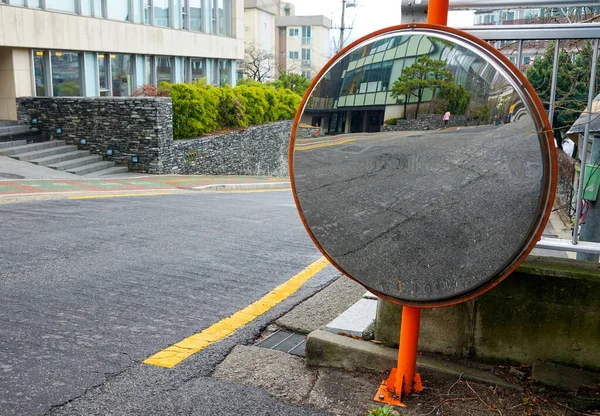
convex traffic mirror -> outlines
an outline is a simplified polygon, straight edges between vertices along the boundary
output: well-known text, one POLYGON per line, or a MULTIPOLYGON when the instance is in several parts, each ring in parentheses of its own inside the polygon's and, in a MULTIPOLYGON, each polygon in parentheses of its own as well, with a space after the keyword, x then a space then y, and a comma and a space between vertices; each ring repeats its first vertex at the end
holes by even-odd
POLYGON ((384 29, 354 43, 333 58, 315 79, 305 97, 294 124, 290 153, 292 185, 300 215, 316 245, 336 267, 377 295, 394 303, 426 307, 452 304, 471 298, 493 287, 518 266, 537 242, 548 218, 554 194, 556 168, 553 141, 541 102, 520 72, 494 48, 480 40, 453 29, 423 24, 413 24, 384 29))

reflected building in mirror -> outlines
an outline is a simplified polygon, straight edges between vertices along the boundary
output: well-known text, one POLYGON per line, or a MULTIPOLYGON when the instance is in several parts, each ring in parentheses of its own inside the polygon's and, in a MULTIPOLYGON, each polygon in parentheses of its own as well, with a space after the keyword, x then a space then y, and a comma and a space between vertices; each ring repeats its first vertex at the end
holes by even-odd
MULTIPOLYGON (((450 110, 454 122, 459 124, 505 122, 509 106, 515 103, 514 90, 506 85, 505 79, 497 76, 497 71, 492 65, 465 48, 440 38, 419 34, 387 37, 353 50, 334 65, 316 87, 307 103, 301 122, 320 127, 323 134, 335 134, 365 132, 379 132, 384 124, 395 124, 397 120, 407 119, 438 120, 434 125, 442 122, 443 114, 450 110), (508 107, 504 101, 511 102, 508 107)), ((425 120, 423 130, 428 127, 425 120)))

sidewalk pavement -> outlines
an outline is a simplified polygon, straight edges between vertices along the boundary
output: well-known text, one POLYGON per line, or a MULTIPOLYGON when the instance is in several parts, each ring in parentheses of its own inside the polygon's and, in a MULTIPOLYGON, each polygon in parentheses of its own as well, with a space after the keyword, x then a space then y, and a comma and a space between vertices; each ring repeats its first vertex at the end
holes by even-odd
POLYGON ((189 190, 217 190, 225 188, 239 190, 253 190, 258 186, 271 188, 286 189, 290 187, 288 178, 278 178, 262 176, 241 176, 225 175, 221 176, 195 175, 154 175, 130 173, 97 178, 91 177, 84 177, 39 166, 26 162, 17 161, 0 155, 0 201, 14 201, 16 197, 30 197, 34 195, 50 197, 60 197, 77 195, 112 194, 127 192, 173 192, 189 190))

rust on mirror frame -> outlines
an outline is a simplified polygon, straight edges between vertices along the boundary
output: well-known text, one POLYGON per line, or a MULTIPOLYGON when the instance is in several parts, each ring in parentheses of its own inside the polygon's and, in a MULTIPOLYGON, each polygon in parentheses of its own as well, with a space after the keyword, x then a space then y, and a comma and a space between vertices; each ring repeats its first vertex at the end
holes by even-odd
POLYGON ((409 24, 382 29, 347 46, 322 69, 307 90, 293 124, 289 154, 290 174, 293 194, 302 221, 314 243, 335 267, 381 298, 402 305, 428 307, 452 305, 476 297, 498 284, 525 259, 541 236, 551 211, 556 184, 556 158, 552 133, 541 102, 521 72, 497 50, 481 40, 456 29, 428 24, 409 24))

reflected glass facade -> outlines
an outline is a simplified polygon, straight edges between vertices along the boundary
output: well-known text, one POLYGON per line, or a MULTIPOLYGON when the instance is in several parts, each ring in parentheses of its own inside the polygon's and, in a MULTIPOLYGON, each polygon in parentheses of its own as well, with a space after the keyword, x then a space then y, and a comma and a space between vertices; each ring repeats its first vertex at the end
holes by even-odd
POLYGON ((80 58, 80 53, 57 51, 51 51, 51 58, 52 82, 54 96, 78 96, 82 95, 82 78, 80 58))
POLYGON ((34 65, 35 90, 36 96, 43 96, 47 95, 47 89, 46 85, 47 77, 46 75, 48 62, 47 61, 48 57, 47 52, 39 50, 34 50, 34 55, 33 59, 34 65))
POLYGON ((111 68, 112 90, 112 96, 130 96, 133 90, 134 85, 133 80, 134 74, 132 56, 127 54, 110 54, 111 68))

